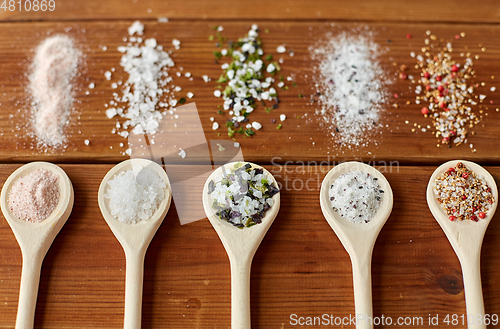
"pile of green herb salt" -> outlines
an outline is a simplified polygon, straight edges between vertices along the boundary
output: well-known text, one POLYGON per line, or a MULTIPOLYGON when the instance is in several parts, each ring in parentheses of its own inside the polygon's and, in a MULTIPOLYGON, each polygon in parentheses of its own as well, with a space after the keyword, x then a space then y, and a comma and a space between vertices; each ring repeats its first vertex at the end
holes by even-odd
POLYGON ((383 191, 377 181, 379 179, 372 176, 368 173, 358 171, 344 174, 338 177, 331 186, 329 192, 330 201, 333 208, 340 216, 345 217, 356 223, 368 223, 377 211, 382 201, 383 191))
POLYGON ((273 196, 280 191, 274 184, 273 177, 268 177, 261 168, 255 168, 248 164, 237 163, 232 170, 219 181, 215 183, 213 179, 209 182, 208 193, 214 198, 212 208, 216 210, 219 218, 226 221, 239 228, 249 227, 261 223, 266 211, 272 207, 274 203, 273 196))
MULTIPOLYGON (((220 84, 214 92, 214 97, 223 97, 224 103, 221 107, 224 111, 220 110, 218 114, 223 114, 227 110, 232 118, 225 123, 228 128, 228 134, 231 138, 237 133, 250 137, 258 130, 262 128, 262 124, 256 121, 251 122, 248 118, 260 102, 265 107, 266 101, 274 103, 266 111, 279 108, 279 100, 277 92, 273 85, 275 81, 274 77, 281 69, 278 61, 273 61, 272 55, 265 56, 265 62, 263 58, 264 54, 258 26, 254 23, 246 36, 236 42, 228 41, 228 47, 213 53, 218 60, 226 57, 231 58, 231 62, 222 64, 223 73, 216 82, 220 84), (271 76, 265 77, 265 71, 271 76)), ((218 26, 219 46, 226 40, 219 35, 223 27, 218 26)), ((285 48, 280 46, 277 52, 282 53, 285 48)), ((284 84, 282 80, 277 86, 284 88, 284 84)), ((279 120, 284 121, 287 116, 281 115, 279 120)), ((218 124, 214 126, 214 130, 218 128, 218 124)))

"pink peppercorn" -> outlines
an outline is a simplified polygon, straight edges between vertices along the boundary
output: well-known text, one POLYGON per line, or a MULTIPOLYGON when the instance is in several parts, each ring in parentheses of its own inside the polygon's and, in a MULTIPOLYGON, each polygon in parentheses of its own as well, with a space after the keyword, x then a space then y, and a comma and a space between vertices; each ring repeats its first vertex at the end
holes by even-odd
POLYGON ((436 81, 441 81, 442 79, 442 77, 441 76, 437 76, 436 79, 436 81))
POLYGON ((452 167, 451 166, 448 170, 449 173, 454 173, 455 171, 456 170, 452 167))
POLYGON ((411 39, 412 37, 412 35, 411 34, 407 34, 406 37, 407 39, 411 39))
POLYGON ((464 172, 463 174, 462 172, 462 178, 467 179, 468 177, 468 173, 464 172))
POLYGON ((440 107, 444 109, 445 107, 446 109, 446 103, 445 102, 441 102, 439 105, 440 107))
POLYGON ((467 198, 466 194, 465 196, 464 194, 462 197, 462 200, 466 200, 467 198))
POLYGON ((478 222, 478 220, 477 216, 473 215, 472 215, 470 219, 475 222, 478 222))
POLYGON ((481 219, 484 219, 486 216, 487 215, 483 212, 479 212, 479 214, 478 214, 481 219))
POLYGON ((438 89, 439 92, 443 92, 444 90, 444 89, 443 85, 439 85, 437 89, 438 89))
POLYGON ((451 70, 453 72, 458 72, 458 68, 457 65, 452 65, 451 70))
POLYGON ((429 109, 427 107, 423 107, 421 110, 421 112, 424 116, 425 115, 429 114, 429 109))
POLYGON ((456 219, 456 217, 452 215, 450 216, 449 217, 450 222, 451 221, 455 221, 456 219))
POLYGON ((429 79, 430 75, 427 71, 426 73, 425 71, 424 76, 426 79, 429 79))
POLYGON ((430 91, 431 90, 431 86, 430 85, 426 85, 426 91, 430 91))

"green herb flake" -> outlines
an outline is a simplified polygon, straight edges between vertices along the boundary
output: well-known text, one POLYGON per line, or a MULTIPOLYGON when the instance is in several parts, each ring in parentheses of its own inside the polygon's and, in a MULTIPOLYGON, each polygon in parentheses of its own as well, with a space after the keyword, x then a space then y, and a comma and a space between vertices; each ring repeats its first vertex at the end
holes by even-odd
POLYGON ((266 60, 268 61, 272 61, 273 57, 270 53, 269 55, 266 56, 266 60))
POLYGON ((222 53, 218 51, 214 51, 213 53, 214 55, 217 59, 221 59, 222 57, 222 53))
POLYGON ((297 87, 297 84, 295 82, 291 85, 293 85, 293 87, 297 87))
POLYGON ((303 98, 303 95, 301 94, 298 95, 299 98, 303 98))
POLYGON ((218 110, 217 112, 218 114, 222 115, 225 113, 221 110, 218 110))
POLYGON ((214 36, 212 35, 211 34, 208 38, 209 41, 213 41, 214 40, 214 36))
POLYGON ((184 97, 180 98, 179 103, 180 104, 185 104, 186 103, 186 99, 187 98, 184 97))
POLYGON ((272 111, 272 108, 265 108, 265 110, 268 114, 269 113, 272 111))
POLYGON ((282 128, 282 124, 277 124, 279 125, 275 128, 277 129, 278 129, 278 130, 282 128))

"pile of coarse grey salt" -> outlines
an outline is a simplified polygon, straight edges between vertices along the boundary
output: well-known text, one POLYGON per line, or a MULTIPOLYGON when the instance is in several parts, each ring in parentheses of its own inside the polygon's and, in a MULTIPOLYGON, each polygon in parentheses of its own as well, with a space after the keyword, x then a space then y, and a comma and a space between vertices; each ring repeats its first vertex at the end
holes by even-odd
POLYGON ((78 64, 82 54, 79 50, 75 48, 73 40, 65 35, 57 35, 46 39, 37 47, 35 56, 33 60, 30 77, 30 88, 32 99, 33 118, 32 123, 35 134, 41 146, 57 148, 64 146, 66 139, 64 131, 69 121, 73 103, 72 88, 72 81, 77 73, 78 64))
POLYGON ((344 33, 334 37, 330 35, 310 49, 313 59, 318 61, 319 65, 315 69, 315 80, 316 94, 311 96, 311 103, 317 106, 316 113, 320 120, 320 126, 326 129, 334 139, 336 145, 355 149, 367 146, 371 144, 377 145, 376 135, 381 133, 380 113, 388 96, 386 85, 390 83, 378 60, 381 52, 380 48, 373 40, 373 35, 368 31, 353 33, 344 33))
MULTIPOLYGON (((127 45, 119 46, 118 51, 122 54, 120 65, 128 75, 127 81, 112 81, 113 75, 116 69, 112 68, 104 73, 106 80, 111 81, 112 89, 116 89, 110 102, 106 104, 106 116, 111 119, 116 117, 126 119, 121 123, 117 119, 115 127, 111 132, 116 133, 125 138, 129 137, 129 129, 131 134, 147 134, 152 137, 158 132, 161 120, 167 115, 175 117, 175 107, 178 103, 173 94, 182 88, 171 85, 172 78, 169 74, 169 69, 175 65, 168 52, 153 38, 144 38, 144 25, 136 20, 128 29, 129 38, 123 38, 127 45)), ((173 38, 172 45, 179 50, 180 41, 173 38)), ((123 154, 131 155, 132 151, 129 147, 123 154)), ((153 138, 150 143, 155 143, 153 138)), ((125 146, 122 142, 120 146, 125 146)))

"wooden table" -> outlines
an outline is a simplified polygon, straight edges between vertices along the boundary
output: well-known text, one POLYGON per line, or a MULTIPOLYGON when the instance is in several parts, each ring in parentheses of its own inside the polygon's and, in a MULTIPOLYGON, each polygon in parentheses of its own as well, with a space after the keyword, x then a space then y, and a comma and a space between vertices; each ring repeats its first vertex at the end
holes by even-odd
MULTIPOLYGON (((234 39, 245 34, 252 22, 271 32, 262 36, 266 52, 275 53, 276 46, 284 44, 295 52, 295 57, 285 56, 282 75, 294 75, 298 87, 279 91, 281 100, 280 110, 288 116, 280 132, 268 124, 252 138, 239 138, 245 160, 259 163, 272 171, 283 186, 281 210, 257 252, 252 267, 251 300, 252 328, 293 328, 292 314, 302 317, 329 315, 343 317, 354 313, 351 267, 349 257, 323 217, 319 205, 319 186, 327 171, 339 161, 350 160, 370 161, 386 175, 394 191, 394 209, 375 246, 372 271, 374 316, 422 318, 425 323, 417 328, 465 328, 465 325, 448 326, 442 321, 447 314, 465 314, 465 303, 460 265, 448 241, 426 206, 425 191, 431 173, 441 163, 451 159, 463 158, 483 164, 497 178, 500 174, 500 150, 497 146, 500 115, 494 110, 500 103, 499 94, 488 90, 494 85, 499 90, 500 68, 500 4, 496 1, 361 1, 257 1, 239 4, 228 1, 213 2, 198 0, 169 2, 159 1, 80 1, 56 0, 56 10, 52 12, 0 11, 0 180, 2 184, 20 164, 36 160, 56 162, 66 171, 74 184, 75 204, 72 215, 52 245, 43 264, 35 321, 35 328, 119 328, 123 324, 125 260, 121 247, 102 218, 97 203, 97 190, 102 178, 113 165, 127 158, 119 144, 127 140, 111 133, 115 121, 106 119, 104 104, 110 101, 113 90, 103 74, 112 67, 119 69, 120 54, 117 49, 133 20, 140 19, 146 26, 146 35, 153 36, 169 50, 173 37, 182 41, 181 49, 172 53, 176 66, 192 73, 194 80, 175 78, 175 84, 193 93, 207 140, 227 139, 223 130, 212 131, 210 117, 215 116, 221 100, 213 97, 215 82, 205 83, 201 78, 205 73, 215 80, 221 73, 220 65, 214 63, 212 52, 217 49, 208 39, 214 25, 224 25, 224 36, 234 39), (381 63, 394 81, 390 92, 399 95, 385 106, 382 119, 388 126, 383 129, 379 145, 354 151, 332 147, 332 139, 312 120, 304 120, 304 113, 314 113, 315 105, 297 96, 313 94, 312 63, 309 59, 308 47, 317 42, 328 32, 336 33, 359 26, 367 26, 376 33, 375 41, 389 50, 381 63), (477 82, 487 82, 488 114, 469 139, 478 152, 472 153, 468 146, 436 148, 436 138, 429 133, 411 133, 412 123, 432 124, 420 115, 420 106, 412 102, 415 96, 409 81, 396 78, 397 70, 393 63, 412 64, 409 52, 420 50, 427 29, 445 40, 465 31, 466 37, 455 42, 456 48, 467 47, 482 57, 476 62, 477 82), (67 150, 43 152, 28 133, 29 103, 27 94, 28 72, 34 49, 43 38, 53 33, 69 33, 86 55, 82 74, 76 78, 76 109, 80 119, 73 119, 67 131, 71 137, 67 150), (428 321, 439 313, 439 326, 430 325, 428 321), (157 17, 169 17, 169 23, 158 23, 157 17), (91 81, 97 86, 85 95, 91 81), (487 49, 480 52, 479 43, 487 49)), ((206 219, 182 226, 173 204, 146 255, 143 310, 143 328, 230 328, 230 279, 228 258, 215 232, 206 219)), ((15 323, 21 267, 21 253, 10 227, 0 215, 0 328, 13 328, 15 323)), ((500 248, 500 214, 496 214, 487 232, 481 259, 486 314, 500 314, 500 258, 495 254, 500 248)), ((265 112, 251 114, 253 119, 268 120, 272 115, 265 112)), ((310 328, 342 327, 315 325, 310 328)))

